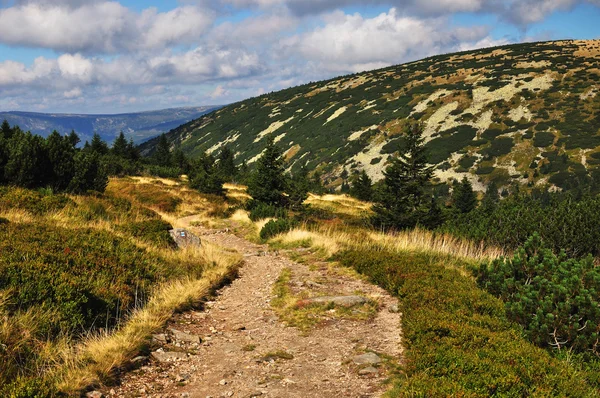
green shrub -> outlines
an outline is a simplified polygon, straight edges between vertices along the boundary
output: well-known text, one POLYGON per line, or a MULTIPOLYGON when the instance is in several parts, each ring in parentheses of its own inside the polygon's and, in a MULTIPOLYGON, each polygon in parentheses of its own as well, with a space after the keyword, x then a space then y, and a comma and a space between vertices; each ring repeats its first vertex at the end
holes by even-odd
POLYGON ((287 219, 279 219, 275 220, 271 220, 264 225, 260 232, 260 238, 263 240, 267 240, 272 237, 277 235, 288 231, 294 228, 296 224, 293 220, 287 219))
POLYGON ((570 362, 554 358, 546 351, 526 341, 519 330, 506 317, 503 303, 477 287, 476 281, 462 275, 460 270, 451 266, 465 266, 449 258, 422 253, 351 250, 341 254, 338 259, 343 265, 352 267, 399 298, 403 317, 403 343, 406 348, 402 375, 393 379, 394 386, 388 395, 396 397, 433 397, 454 396, 477 397, 501 396, 512 397, 535 396, 596 396, 599 385, 595 372, 583 372, 570 362))
POLYGON ((259 202, 251 201, 249 205, 250 209, 250 212, 249 216, 252 221, 257 221, 262 219, 274 217, 275 218, 287 218, 287 212, 285 208, 280 207, 259 202))
POLYGON ((133 236, 142 240, 160 247, 168 247, 175 248, 176 244, 169 232, 173 227, 167 222, 161 219, 153 219, 144 221, 126 224, 122 228, 133 236))
POLYGON ((545 131, 539 131, 535 133, 534 140, 533 142, 535 147, 546 147, 553 144, 555 137, 553 133, 545 131))
POLYGON ((74 203, 67 196, 50 194, 46 195, 40 192, 22 188, 8 187, 0 187, 0 209, 7 209, 14 208, 24 210, 36 215, 41 215, 60 210, 68 205, 74 203))
POLYGON ((505 302, 508 317, 523 326, 530 340, 539 346, 600 355, 598 344, 600 321, 600 268, 595 267, 591 256, 578 260, 568 260, 564 251, 557 255, 543 245, 542 240, 538 234, 534 234, 524 245, 516 251, 513 258, 500 258, 488 264, 483 263, 477 273, 478 284, 505 302))

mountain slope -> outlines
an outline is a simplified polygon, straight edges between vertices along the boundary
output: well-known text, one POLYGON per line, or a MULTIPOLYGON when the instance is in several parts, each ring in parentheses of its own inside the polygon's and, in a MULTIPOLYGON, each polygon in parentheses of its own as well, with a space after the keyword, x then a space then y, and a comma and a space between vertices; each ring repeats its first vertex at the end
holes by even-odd
POLYGON ((105 140, 111 143, 121 131, 138 143, 170 130, 199 117, 217 108, 216 106, 202 106, 198 107, 176 108, 144 112, 109 115, 64 114, 54 114, 23 112, 0 112, 0 121, 6 119, 12 125, 17 125, 22 129, 39 135, 46 136, 54 130, 65 133, 75 130, 80 136, 83 141, 90 139, 95 131, 105 140))
MULTIPOLYGON (((548 184, 568 189, 578 182, 600 180, 600 92, 600 40, 527 43, 437 56, 406 64, 305 85, 267 94, 230 105, 177 128, 167 134, 171 142, 193 156, 205 151, 211 153, 228 144, 236 153, 238 161, 254 162, 263 149, 266 135, 271 134, 285 151, 291 170, 302 166, 323 171, 331 185, 339 186, 346 174, 364 168, 374 180, 381 179, 386 162, 401 144, 401 133, 408 117, 423 122, 431 162, 436 165, 436 176, 442 181, 467 175, 478 189, 493 180, 504 186, 516 181, 532 186, 548 184)), ((155 140, 142 145, 143 152, 151 153, 155 140)))

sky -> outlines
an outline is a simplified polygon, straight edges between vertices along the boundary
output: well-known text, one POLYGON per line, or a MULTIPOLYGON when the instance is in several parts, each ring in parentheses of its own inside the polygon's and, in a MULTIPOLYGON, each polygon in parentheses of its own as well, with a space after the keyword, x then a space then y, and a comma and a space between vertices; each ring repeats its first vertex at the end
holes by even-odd
POLYGON ((527 41, 600 38, 600 0, 178 0, 0 0, 0 111, 14 110, 40 112, 85 113, 119 113, 176 107, 225 104, 295 85, 416 60, 430 55, 527 41))

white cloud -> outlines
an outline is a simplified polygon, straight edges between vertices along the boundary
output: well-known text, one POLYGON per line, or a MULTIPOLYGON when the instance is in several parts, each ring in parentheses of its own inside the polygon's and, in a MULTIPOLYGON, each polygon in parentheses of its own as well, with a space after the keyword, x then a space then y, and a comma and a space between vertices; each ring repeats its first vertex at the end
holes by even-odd
POLYGON ((218 85, 214 90, 209 96, 210 98, 214 99, 218 98, 223 97, 228 94, 228 92, 222 85, 218 85))
POLYGON ((70 90, 64 92, 63 95, 65 98, 69 98, 69 99, 73 98, 77 98, 81 97, 83 92, 82 91, 80 88, 77 87, 70 90))
POLYGON ((136 13, 116 2, 103 1, 71 7, 61 4, 38 4, 32 2, 0 10, 0 42, 9 45, 48 48, 63 52, 104 53, 117 53, 122 51, 143 50, 161 48, 171 45, 197 42, 202 34, 210 27, 215 16, 212 11, 190 6, 175 9, 165 13, 159 13, 153 7, 140 13, 136 13))
POLYGON ((484 39, 487 35, 487 29, 483 27, 468 28, 451 28, 443 18, 423 19, 399 15, 395 8, 372 18, 365 18, 358 13, 350 15, 340 11, 329 14, 324 19, 325 25, 310 32, 294 37, 287 42, 292 52, 297 51, 306 58, 331 71, 344 72, 358 72, 416 59, 457 48, 465 43, 484 39))

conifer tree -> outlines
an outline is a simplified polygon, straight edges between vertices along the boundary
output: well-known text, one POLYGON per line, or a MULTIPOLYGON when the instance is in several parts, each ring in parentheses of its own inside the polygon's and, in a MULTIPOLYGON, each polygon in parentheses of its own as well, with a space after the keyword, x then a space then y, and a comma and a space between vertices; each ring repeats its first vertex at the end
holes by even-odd
POLYGON ((75 157, 75 173, 69 185, 68 190, 74 193, 84 193, 88 191, 94 191, 103 192, 108 184, 108 177, 103 168, 100 159, 100 155, 96 152, 86 152, 80 151, 75 157))
POLYGON ((111 150, 111 153, 116 156, 123 158, 128 158, 128 143, 123 133, 122 130, 113 143, 111 150))
POLYGON ((50 169, 45 145, 45 140, 39 136, 34 136, 30 132, 24 133, 19 129, 15 129, 14 134, 7 144, 7 150, 8 158, 4 170, 5 179, 8 183, 27 188, 31 188, 43 186, 47 181, 47 177, 50 169))
POLYGON ((481 206, 484 211, 492 211, 496 207, 498 203, 500 198, 497 185, 493 180, 487 187, 481 206))
POLYGON ((364 169, 360 174, 353 179, 350 190, 350 194, 354 197, 360 200, 367 201, 371 201, 373 193, 372 185, 372 181, 364 169))
POLYGON ((68 140, 72 147, 75 148, 79 143, 81 141, 79 137, 74 130, 72 130, 68 137, 68 140))
POLYGON ((233 181, 237 175, 237 168, 234 161, 234 153, 229 147, 225 146, 221 150, 219 154, 217 168, 223 179, 229 182, 233 181))
POLYGON ((289 205, 292 210, 302 210, 304 201, 307 199, 310 186, 310 182, 308 176, 308 171, 305 167, 301 167, 299 171, 294 174, 291 179, 289 185, 289 195, 288 199, 289 201, 289 205))
POLYGON ((0 135, 2 135, 5 140, 9 140, 12 136, 13 134, 13 130, 10 125, 6 119, 5 118, 0 128, 0 135))
POLYGON ((135 144, 134 145, 133 139, 130 138, 130 139, 127 146, 127 157, 134 162, 139 160, 141 156, 139 150, 135 144))
POLYGON ((153 157, 154 160, 157 165, 165 167, 171 166, 171 152, 169 143, 167 139, 166 134, 163 134, 159 137, 153 157))
POLYGON ((195 160, 190 167, 189 183, 190 187, 204 193, 218 195, 224 195, 223 182, 224 182, 217 170, 215 166, 215 160, 211 155, 203 154, 200 158, 195 160))
POLYGON ((75 172, 75 161, 74 159, 76 152, 75 148, 71 144, 70 138, 61 136, 57 131, 54 131, 47 137, 46 142, 48 157, 51 167, 51 175, 49 179, 49 183, 52 188, 57 191, 61 191, 67 188, 75 172))
POLYGON ((94 134, 90 143, 90 150, 100 155, 104 155, 108 154, 109 150, 108 145, 102 139, 99 134, 95 133, 94 134))
POLYGON ((182 150, 178 148, 173 151, 172 156, 172 162, 174 166, 180 169, 182 173, 187 174, 189 173, 190 169, 190 163, 189 161, 182 150))
POLYGON ((425 189, 432 175, 432 167, 427 164, 427 157, 422 136, 422 127, 418 124, 410 124, 407 128, 405 134, 405 144, 397 157, 392 158, 390 164, 384 172, 384 180, 378 192, 374 208, 375 214, 373 221, 378 226, 385 228, 402 229, 413 227, 419 223, 426 212, 427 199, 425 193, 425 189))
POLYGON ((458 184, 456 186, 453 193, 453 200, 455 208, 462 213, 468 213, 476 208, 477 202, 477 198, 475 193, 473 190, 471 182, 464 176, 461 182, 458 184))
POLYGON ((255 201, 276 206, 285 206, 287 201, 284 193, 287 187, 287 183, 285 175, 284 162, 282 157, 282 153, 279 147, 275 145, 273 137, 271 135, 267 141, 267 145, 263 153, 257 161, 257 165, 249 180, 248 191, 255 201))

